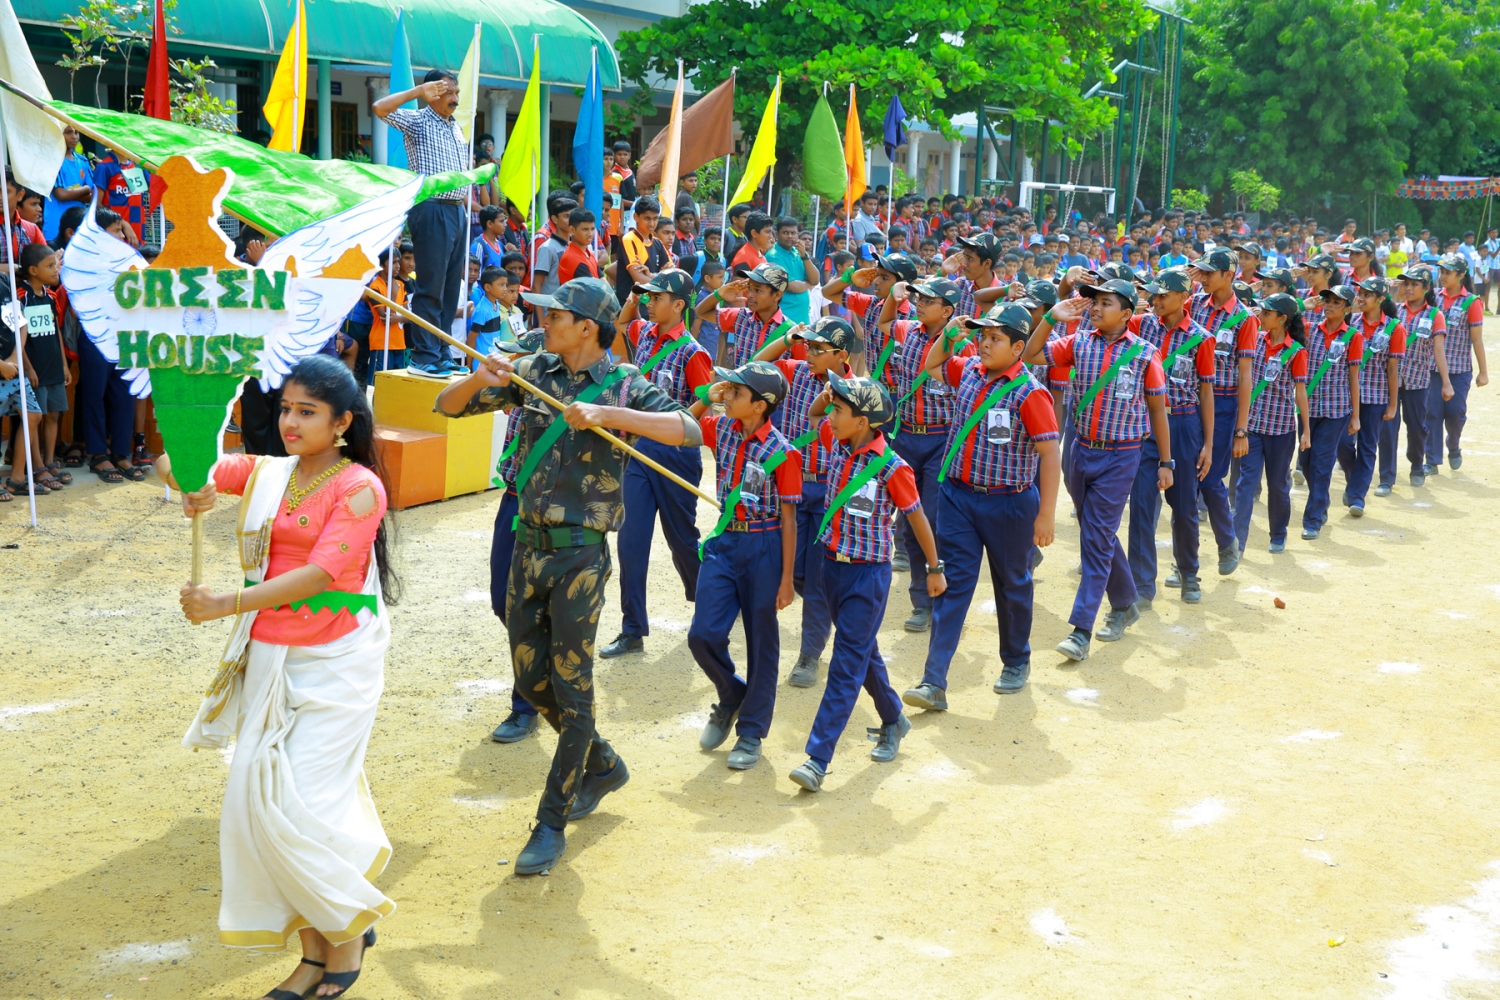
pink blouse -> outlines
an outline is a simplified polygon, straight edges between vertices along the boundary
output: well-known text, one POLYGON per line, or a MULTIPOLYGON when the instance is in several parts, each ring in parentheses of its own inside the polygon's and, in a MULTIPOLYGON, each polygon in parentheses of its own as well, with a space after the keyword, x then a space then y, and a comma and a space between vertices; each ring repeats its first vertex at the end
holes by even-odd
MULTIPOLYGON (((386 491, 377 474, 362 465, 351 464, 305 499, 294 513, 287 511, 284 497, 272 525, 266 580, 309 564, 317 565, 333 578, 328 590, 362 593, 373 542, 387 505, 386 491), (375 493, 376 505, 360 516, 349 507, 349 499, 367 487, 375 493)), ((315 612, 305 606, 296 611, 283 607, 259 611, 250 636, 263 642, 291 646, 322 645, 351 633, 359 624, 349 610, 315 612)), ((242 494, 255 464, 255 456, 234 455, 223 458, 214 468, 213 479, 218 492, 242 494)))

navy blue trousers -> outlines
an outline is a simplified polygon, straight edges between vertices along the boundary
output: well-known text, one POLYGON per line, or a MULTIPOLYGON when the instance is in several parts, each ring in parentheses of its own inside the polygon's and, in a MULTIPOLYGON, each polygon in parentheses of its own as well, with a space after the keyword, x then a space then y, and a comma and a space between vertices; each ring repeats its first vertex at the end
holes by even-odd
POLYGON ((1379 445, 1379 481, 1382 485, 1394 486, 1397 475, 1398 437, 1401 423, 1405 424, 1407 440, 1406 454, 1413 473, 1420 473, 1425 460, 1425 444, 1427 436, 1427 408, 1429 389, 1403 389, 1399 393, 1397 415, 1392 421, 1383 422, 1379 445))
POLYGON ((1223 548, 1234 542, 1233 519, 1229 488, 1227 481, 1232 455, 1233 433, 1236 427, 1238 404, 1237 395, 1221 395, 1216 393, 1214 397, 1215 412, 1214 437, 1211 466, 1207 477, 1195 485, 1196 494, 1201 495, 1219 548, 1223 548))
POLYGON ((939 549, 948 585, 946 591, 934 600, 930 642, 922 682, 946 690, 949 670, 978 581, 982 558, 987 554, 998 619, 1000 660, 1007 666, 1029 663, 1034 590, 1031 569, 1035 523, 1039 510, 1039 492, 1034 485, 1016 493, 977 494, 949 481, 941 485, 940 508, 945 530, 939 549))
POLYGON ((88 455, 129 455, 132 447, 135 405, 122 371, 106 360, 88 336, 78 338, 79 382, 75 395, 79 424, 75 432, 82 436, 88 455))
POLYGON ((1426 464, 1440 467, 1443 463, 1444 433, 1446 429, 1446 447, 1450 455, 1461 451, 1461 434, 1466 421, 1467 399, 1473 378, 1473 371, 1450 374, 1450 382, 1455 394, 1451 400, 1443 400, 1441 393, 1441 381, 1435 374, 1429 387, 1427 418, 1426 464))
MULTIPOLYGON (((947 433, 916 434, 904 428, 893 441, 898 455, 912 467, 923 509, 935 538, 940 539, 938 508, 939 485, 938 478, 947 440, 947 433)), ((926 592, 925 557, 908 519, 902 519, 901 540, 907 553, 911 569, 908 589, 912 607, 918 609, 931 607, 933 602, 926 592)))
POLYGON ((699 577, 693 618, 688 634, 688 645, 693 657, 718 690, 718 705, 741 707, 736 730, 741 737, 765 738, 773 716, 779 665, 780 643, 776 604, 782 565, 782 532, 778 529, 751 533, 726 532, 708 541, 699 577), (739 678, 729 651, 729 635, 737 617, 742 619, 745 633, 747 663, 744 681, 739 678))
MULTIPOLYGON (((492 538, 490 562, 490 592, 493 611, 503 624, 506 620, 508 583, 515 544, 515 534, 512 526, 518 513, 518 497, 513 489, 507 488, 504 492, 496 517, 492 538)), ((512 710, 521 714, 534 715, 538 712, 520 693, 519 685, 512 688, 512 710)))
POLYGON ((803 482, 803 500, 797 506, 796 555, 794 565, 794 587, 802 599, 802 632, 800 654, 820 656, 825 648, 832 629, 832 619, 829 612, 822 583, 824 560, 821 547, 816 544, 815 535, 826 511, 827 483, 803 482))
MULTIPOLYGON (((468 237, 467 210, 461 202, 433 199, 418 202, 408 213, 407 222, 415 249, 416 280, 409 307, 414 313, 443 331, 452 328, 462 284, 468 272, 468 237)), ((414 323, 408 325, 405 333, 411 364, 434 364, 448 357, 446 344, 414 323)))
POLYGON ((891 563, 840 563, 825 551, 822 577, 826 600, 837 628, 825 688, 806 746, 807 754, 827 768, 862 688, 871 695, 882 724, 893 724, 901 713, 900 699, 890 683, 885 663, 878 649, 877 634, 883 620, 892 576, 891 563))
MULTIPOLYGON (((647 585, 651 547, 658 514, 687 601, 694 602, 701 563, 698 554, 699 533, 695 522, 697 497, 639 461, 626 464, 622 487, 625 517, 617 539, 623 633, 638 636, 648 636, 647 585)), ((635 445, 641 452, 696 486, 702 479, 701 449, 674 447, 643 438, 635 445)))
POLYGON ((1347 479, 1343 498, 1345 503, 1363 507, 1376 467, 1378 443, 1384 421, 1386 403, 1361 403, 1359 412, 1360 428, 1356 435, 1345 434, 1340 440, 1337 451, 1337 461, 1347 479))
POLYGON ((1141 455, 1141 447, 1118 450, 1090 449, 1075 441, 1066 468, 1068 490, 1078 504, 1082 576, 1069 622, 1076 628, 1092 631, 1102 601, 1107 592, 1111 608, 1122 610, 1133 604, 1138 596, 1126 554, 1117 537, 1120 521, 1131 491, 1141 455))
POLYGON ((1270 537, 1271 542, 1285 542, 1291 513, 1290 484, 1291 463, 1298 446, 1298 435, 1295 430, 1276 435, 1248 433, 1248 453, 1240 459, 1240 477, 1238 481, 1234 508, 1237 543, 1242 552, 1246 547, 1250 522, 1263 469, 1268 487, 1267 501, 1270 537))
MULTIPOLYGON (((1172 459, 1176 464, 1172 487, 1164 493, 1172 512, 1171 523, 1174 560, 1182 577, 1197 577, 1199 570, 1199 532, 1197 458, 1203 446, 1203 433, 1200 413, 1168 415, 1172 459)), ((1150 599, 1155 598, 1158 567, 1156 534, 1163 494, 1157 487, 1159 452, 1154 437, 1143 441, 1140 461, 1131 490, 1128 538, 1128 559, 1137 593, 1150 599)))
POLYGON ((1326 523, 1330 499, 1331 478, 1339 444, 1347 435, 1348 415, 1337 417, 1311 417, 1310 422, 1311 448, 1305 453, 1307 461, 1304 473, 1307 481, 1308 497, 1304 509, 1303 522, 1304 528, 1318 530, 1326 523))

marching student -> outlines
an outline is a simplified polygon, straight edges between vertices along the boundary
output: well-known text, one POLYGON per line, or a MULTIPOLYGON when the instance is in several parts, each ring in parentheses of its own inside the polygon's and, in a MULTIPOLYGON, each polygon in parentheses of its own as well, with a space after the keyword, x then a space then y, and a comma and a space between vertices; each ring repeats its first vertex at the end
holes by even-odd
POLYGON ((998 238, 993 233, 984 232, 958 238, 960 252, 946 259, 943 270, 960 289, 960 300, 955 315, 959 317, 978 317, 996 301, 1004 296, 1006 286, 995 273, 995 266, 1001 261, 1001 250, 998 238))
MULTIPOLYGON (((851 357, 851 367, 856 373, 869 375, 887 386, 888 391, 894 387, 894 375, 888 365, 897 342, 888 336, 879 321, 882 308, 896 282, 916 283, 919 279, 916 261, 906 253, 892 253, 877 258, 877 266, 858 269, 848 268, 821 287, 823 297, 846 308, 859 319, 862 340, 851 357)), ((911 301, 899 302, 897 319, 910 319, 914 315, 911 301)))
MULTIPOLYGON (((1185 269, 1169 269, 1145 288, 1151 310, 1131 320, 1137 335, 1153 346, 1166 378, 1169 428, 1176 474, 1164 497, 1171 508, 1172 548, 1183 602, 1196 604, 1202 599, 1199 572, 1199 518, 1196 487, 1210 471, 1215 430, 1214 378, 1216 367, 1216 338, 1184 309, 1191 294, 1191 282, 1185 269)), ((1157 488, 1156 465, 1161 457, 1152 439, 1143 441, 1140 462, 1131 492, 1127 557, 1143 609, 1149 607, 1156 594, 1157 560, 1156 533, 1163 493, 1157 488)))
POLYGON ((1376 261, 1376 247, 1374 241, 1368 237, 1359 237, 1348 244, 1348 254, 1349 270, 1345 276, 1344 283, 1359 287, 1361 283, 1371 277, 1382 277, 1380 266, 1376 261))
MULTIPOLYGON (((732 344, 734 365, 741 366, 751 360, 764 345, 775 336, 788 330, 790 326, 780 308, 781 299, 790 281, 785 269, 776 264, 762 263, 743 276, 725 284, 701 300, 695 308, 695 315, 705 320, 712 319, 732 344)), ((794 351, 794 356, 801 357, 801 348, 794 351)))
MULTIPOLYGON (((883 305, 879 323, 883 333, 898 343, 890 361, 899 398, 895 401, 897 420, 889 436, 898 455, 912 467, 925 508, 934 512, 932 531, 940 532, 937 516, 938 478, 946 439, 953 421, 953 391, 942 381, 932 379, 925 366, 929 350, 944 334, 956 313, 962 292, 953 281, 938 277, 911 286, 898 282, 883 305), (909 298, 915 303, 916 320, 895 320, 897 304, 909 298)), ((914 572, 922 549, 910 522, 901 533, 912 573, 908 589, 914 610, 904 623, 906 631, 927 631, 931 621, 931 600, 921 574, 914 572)), ((962 350, 965 356, 975 353, 972 344, 962 350)))
POLYGON ((893 519, 896 508, 906 512, 908 525, 919 536, 927 570, 926 585, 930 598, 938 598, 946 588, 943 567, 917 491, 915 477, 879 429, 893 418, 895 409, 883 385, 870 378, 844 378, 830 371, 827 390, 813 408, 814 413, 829 412, 819 431, 822 445, 832 451, 829 484, 836 491, 817 529, 826 598, 837 630, 825 690, 806 745, 808 760, 790 773, 791 780, 807 791, 820 791, 836 747, 862 687, 872 698, 882 725, 866 730, 876 745, 869 756, 878 763, 893 760, 911 724, 891 683, 876 641, 892 583, 890 559, 895 546, 893 519))
POLYGON ((1407 430, 1407 456, 1411 469, 1409 479, 1413 487, 1425 484, 1424 471, 1428 425, 1427 412, 1432 380, 1438 380, 1440 399, 1449 400, 1454 392, 1448 372, 1446 353, 1446 317, 1437 306, 1432 268, 1419 264, 1406 269, 1398 278, 1398 319, 1408 332, 1407 350, 1399 365, 1401 383, 1397 420, 1382 425, 1381 460, 1380 474, 1382 487, 1395 484, 1398 422, 1404 422, 1407 430))
POLYGON ((1294 450, 1311 448, 1308 420, 1306 331, 1302 320, 1302 304, 1294 296, 1278 292, 1267 297, 1258 309, 1260 324, 1256 353, 1251 366, 1251 408, 1246 437, 1234 439, 1234 454, 1241 461, 1234 508, 1237 543, 1241 551, 1246 547, 1251 517, 1263 469, 1268 490, 1267 501, 1271 553, 1283 552, 1291 513, 1290 474, 1294 450), (1303 430, 1298 434, 1299 416, 1303 430))
POLYGON ((1488 383, 1487 362, 1482 337, 1483 305, 1473 293, 1467 262, 1459 254, 1446 254, 1437 262, 1441 292, 1438 303, 1446 317, 1445 355, 1452 394, 1447 396, 1436 384, 1429 386, 1425 475, 1436 475, 1442 463, 1445 431, 1448 463, 1456 472, 1462 465, 1461 436, 1466 419, 1467 399, 1471 385, 1484 386, 1488 383), (1474 371, 1476 357, 1478 371, 1474 371))
POLYGON ((1228 247, 1217 247, 1190 264, 1189 277, 1201 284, 1203 290, 1193 296, 1188 307, 1193 319, 1215 336, 1213 465, 1199 486, 1218 547, 1218 574, 1231 575, 1238 566, 1240 555, 1235 536, 1226 477, 1229 471, 1233 439, 1244 437, 1249 410, 1249 368, 1257 344, 1258 321, 1240 302, 1233 287, 1237 257, 1228 247))
POLYGON ((1307 387, 1310 443, 1306 471, 1308 497, 1304 509, 1302 539, 1316 540, 1327 519, 1332 471, 1339 445, 1345 436, 1359 433, 1360 423, 1358 408, 1360 387, 1359 364, 1363 349, 1363 337, 1346 321, 1355 298, 1355 288, 1340 283, 1323 291, 1324 321, 1307 336, 1308 366, 1312 373, 1307 387))
MULTIPOLYGON (((1117 641, 1141 615, 1134 605, 1138 596, 1126 555, 1117 537, 1120 519, 1130 494, 1141 457, 1141 442, 1151 433, 1160 455, 1172 455, 1162 369, 1150 344, 1127 329, 1136 303, 1135 285, 1127 280, 1111 279, 1102 284, 1081 286, 1080 297, 1060 301, 1031 333, 1023 360, 1029 364, 1045 363, 1054 368, 1071 368, 1071 398, 1078 399, 1071 416, 1077 434, 1065 460, 1069 492, 1078 506, 1082 575, 1070 620, 1074 631, 1055 648, 1075 662, 1087 659, 1100 602, 1107 592, 1111 607, 1097 635, 1101 641, 1117 641), (1048 342, 1053 323, 1079 320, 1089 310, 1091 329, 1048 342)), ((1158 489, 1170 489, 1174 478, 1174 463, 1170 458, 1158 461, 1158 489)))
POLYGON ((818 438, 819 419, 810 414, 812 405, 826 391, 829 372, 849 377, 848 357, 857 337, 848 321, 835 317, 820 317, 809 327, 800 327, 769 342, 755 358, 774 363, 787 380, 789 388, 785 402, 773 413, 773 422, 802 454, 802 497, 797 506, 796 554, 793 575, 794 590, 803 598, 800 653, 787 681, 791 686, 806 688, 815 684, 821 656, 832 627, 822 584, 823 561, 815 545, 817 530, 826 509, 830 450, 818 438), (804 343, 807 359, 803 361, 781 357, 798 338, 804 343))
POLYGON ((717 469, 717 496, 723 508, 717 524, 699 550, 703 561, 687 644, 697 663, 714 684, 719 697, 699 738, 703 750, 715 750, 726 740, 733 724, 739 737, 726 762, 731 769, 750 769, 759 762, 774 710, 780 649, 777 613, 792 603, 796 542, 796 507, 802 492, 801 456, 769 418, 787 397, 788 383, 775 364, 752 360, 737 369, 714 368, 717 380, 689 412, 699 420, 704 442, 714 449, 717 469), (728 651, 729 637, 736 617, 742 617, 746 640, 746 673, 741 681, 728 651), (724 416, 705 415, 712 402, 724 405, 724 416))
POLYGON ((956 392, 955 411, 965 419, 948 434, 940 477, 940 518, 945 528, 938 553, 949 587, 934 600, 932 635, 921 682, 901 696, 907 706, 945 711, 948 672, 978 581, 982 557, 988 556, 997 614, 1002 671, 992 687, 996 693, 1016 693, 1024 687, 1030 673, 1030 635, 1033 613, 1032 551, 1051 544, 1055 535, 1054 515, 1061 468, 1058 426, 1049 391, 1022 363, 1032 319, 1025 305, 1011 303, 995 307, 984 319, 964 318, 963 326, 978 335, 978 356, 952 357, 953 337, 943 337, 930 351, 925 369, 933 379, 944 379, 956 392))
MULTIPOLYGON (((692 493, 642 462, 627 463, 622 484, 626 518, 616 545, 620 565, 621 633, 597 652, 602 659, 644 650, 643 638, 650 633, 647 605, 647 586, 651 548, 658 516, 688 603, 694 602, 700 567, 696 521, 697 499, 692 493)), ((684 318, 693 288, 693 278, 685 271, 671 267, 658 272, 649 282, 637 285, 621 311, 615 353, 629 357, 645 378, 686 409, 696 401, 696 389, 714 382, 711 358, 685 327, 684 318), (641 300, 645 300, 649 321, 637 318, 641 300)), ((702 478, 701 449, 674 447, 643 438, 637 447, 640 452, 694 485, 702 478)))
MULTIPOLYGON (((1370 277, 1356 285, 1356 313, 1350 322, 1364 342, 1359 369, 1359 431, 1341 441, 1338 450, 1338 460, 1347 480, 1342 500, 1354 518, 1363 516, 1366 495, 1374 473, 1383 423, 1394 423, 1399 396, 1399 361, 1406 348, 1406 331, 1396 319, 1397 311, 1389 296, 1389 282, 1380 277, 1370 277)), ((1394 467, 1394 442, 1390 443, 1390 461, 1394 467)), ((1377 495, 1388 495, 1391 489, 1387 486, 1383 493, 1377 490, 1377 495)))
MULTIPOLYGON (((1302 297, 1304 330, 1309 338, 1321 325, 1325 319, 1323 293, 1340 274, 1335 257, 1325 253, 1318 253, 1311 256, 1292 272, 1294 277, 1306 283, 1308 289, 1299 293, 1302 297)), ((1305 486, 1310 450, 1299 450, 1293 475, 1294 485, 1305 486)))

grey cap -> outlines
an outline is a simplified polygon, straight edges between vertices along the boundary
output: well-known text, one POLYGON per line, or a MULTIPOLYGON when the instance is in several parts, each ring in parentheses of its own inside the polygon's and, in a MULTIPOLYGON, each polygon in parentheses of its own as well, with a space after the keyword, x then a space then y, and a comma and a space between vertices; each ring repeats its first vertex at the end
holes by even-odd
POLYGON ((600 323, 613 323, 621 308, 613 288, 600 278, 574 278, 563 284, 551 295, 527 292, 522 295, 528 303, 546 308, 570 312, 584 319, 592 319, 600 323))

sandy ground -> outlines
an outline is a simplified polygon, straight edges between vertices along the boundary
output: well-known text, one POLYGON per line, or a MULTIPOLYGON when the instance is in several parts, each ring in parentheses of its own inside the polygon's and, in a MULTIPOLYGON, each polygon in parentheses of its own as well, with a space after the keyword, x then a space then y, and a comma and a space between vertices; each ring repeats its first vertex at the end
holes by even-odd
MULTIPOLYGON (((996 697, 996 622, 976 610, 953 668, 949 714, 919 716, 895 764, 873 765, 862 732, 877 719, 862 700, 822 795, 801 794, 789 781, 821 692, 784 687, 761 767, 738 774, 696 743, 713 691, 686 651, 687 606, 658 535, 648 652, 598 669, 600 726, 630 763, 633 782, 570 831, 566 861, 548 877, 516 878, 507 865, 523 845, 555 739, 548 733, 505 747, 487 738, 506 710, 510 673, 503 632, 487 606, 487 550, 497 495, 464 498, 399 514, 408 599, 396 610, 386 689, 366 769, 396 853, 380 884, 399 904, 351 997, 1031 997, 1500 997, 1499 739, 1494 725, 1500 546, 1500 406, 1494 386, 1474 393, 1464 470, 1372 502, 1363 521, 1337 514, 1319 542, 1294 540, 1273 560, 1259 511, 1244 566, 1230 579, 1207 574, 1201 606, 1163 598, 1125 640, 1070 668, 1054 652, 1075 590, 1076 528, 1066 517, 1039 576, 1033 683, 1021 696, 996 697)), ((82 475, 64 497, 43 499, 41 529, 27 529, 21 502, 0 511, 3 688, 0 692, 0 997, 261 997, 296 959, 250 957, 216 945, 218 808, 227 759, 178 745, 225 637, 225 623, 195 629, 178 615, 175 592, 186 575, 189 530, 156 481, 107 488, 82 475)), ((898 590, 880 638, 898 688, 917 681, 927 639, 901 630, 908 603, 898 590)), ((231 501, 208 522, 211 579, 231 585, 231 501)), ((795 657, 796 607, 782 616, 783 670, 795 657)), ((619 616, 613 590, 599 636, 613 637, 619 616)))

